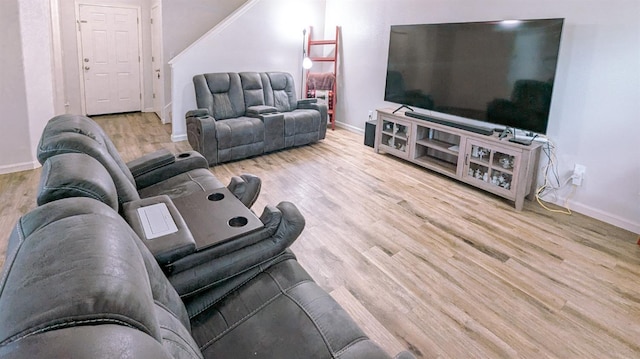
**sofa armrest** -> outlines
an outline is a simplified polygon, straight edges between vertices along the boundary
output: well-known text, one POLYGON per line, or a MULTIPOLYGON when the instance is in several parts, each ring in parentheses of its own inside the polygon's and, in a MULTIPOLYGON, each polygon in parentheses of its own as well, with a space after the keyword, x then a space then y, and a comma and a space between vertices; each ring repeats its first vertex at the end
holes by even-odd
POLYGON ((247 116, 253 117, 257 117, 257 115, 267 114, 271 113, 275 113, 279 111, 274 107, 270 106, 261 105, 259 106, 251 106, 247 108, 246 112, 247 116))
POLYGON ((175 155, 170 153, 168 155, 163 151, 157 151, 160 152, 158 157, 153 157, 154 153, 143 157, 139 163, 137 160, 127 163, 132 172, 138 190, 142 189, 178 175, 195 169, 208 168, 207 160, 200 154, 194 151, 186 151, 175 155))
POLYGON ((262 229, 192 254, 164 267, 170 281, 181 297, 187 297, 202 291, 219 285, 241 274, 251 270, 271 260, 285 251, 297 238, 303 230, 305 223, 305 219, 294 204, 287 202, 281 202, 276 207, 266 206, 260 218, 264 225, 262 229))
POLYGON ((302 103, 299 101, 297 109, 312 109, 320 112, 319 139, 324 139, 326 136, 326 132, 328 116, 328 108, 326 104, 322 103, 302 103))
POLYGON ((211 115, 208 110, 209 109, 203 108, 198 108, 200 109, 191 110, 186 113, 185 117, 202 117, 211 116, 211 115))
POLYGON ((271 113, 267 114, 263 114, 258 116, 264 123, 264 152, 273 152, 285 148, 285 142, 284 135, 285 131, 284 120, 284 115, 281 113, 271 113))
POLYGON ((187 132, 188 141, 192 148, 204 156, 209 166, 215 166, 218 162, 218 148, 216 122, 214 118, 207 114, 209 111, 194 110, 196 111, 189 111, 186 116, 187 132))
POLYGON ((130 202, 124 204, 123 216, 145 245, 150 251, 160 265, 166 265, 195 252, 196 244, 192 235, 184 220, 170 198, 166 195, 160 195, 130 202), (176 232, 168 234, 155 238, 148 239, 145 233, 143 224, 139 214, 138 209, 157 204, 165 204, 177 228, 176 232))
POLYGON ((301 105, 305 105, 317 103, 317 98, 307 98, 305 99, 299 99, 297 102, 297 106, 299 109, 301 105))
POLYGON ((165 149, 162 149, 157 151, 150 153, 127 163, 127 166, 131 172, 134 178, 144 174, 158 168, 162 167, 175 162, 175 156, 170 151, 165 149))

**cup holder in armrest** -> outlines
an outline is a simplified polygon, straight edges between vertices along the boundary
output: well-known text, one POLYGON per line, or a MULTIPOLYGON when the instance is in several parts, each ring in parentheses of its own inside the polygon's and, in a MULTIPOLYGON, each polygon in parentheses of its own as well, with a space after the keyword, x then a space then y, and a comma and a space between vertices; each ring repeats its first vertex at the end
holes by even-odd
POLYGON ((228 222, 229 226, 234 227, 242 227, 248 224, 248 219, 245 217, 241 216, 231 218, 228 222))
POLYGON ((186 158, 191 156, 191 154, 189 153, 181 153, 176 157, 181 158, 186 158))
POLYGON ((209 195, 208 195, 207 199, 211 201, 219 201, 225 198, 225 196, 224 194, 219 192, 216 192, 209 195))

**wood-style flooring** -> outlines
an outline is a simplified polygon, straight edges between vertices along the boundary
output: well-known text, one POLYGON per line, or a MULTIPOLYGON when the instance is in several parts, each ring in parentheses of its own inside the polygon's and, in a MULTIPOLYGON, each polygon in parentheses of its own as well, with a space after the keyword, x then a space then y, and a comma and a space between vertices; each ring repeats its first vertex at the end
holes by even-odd
MULTIPOLYGON (((363 136, 341 129, 328 132, 325 140, 315 144, 214 167, 210 170, 225 183, 235 174, 252 173, 263 179, 262 194, 252 209, 260 214, 264 205, 292 201, 306 217, 306 228, 292 247, 301 263, 316 281, 344 306, 367 332, 392 355, 406 347, 418 357, 431 358, 640 358, 640 248, 636 243, 637 235, 579 214, 567 215, 547 212, 534 202, 526 201, 523 212, 516 212, 509 202, 387 155, 378 154, 362 144, 363 136)), ((170 125, 161 125, 153 114, 126 114, 96 118, 110 135, 126 161, 163 147, 175 151, 190 149, 187 142, 170 142, 170 125)), ((0 264, 4 259, 8 235, 19 216, 34 207, 40 169, 0 176, 0 264)))

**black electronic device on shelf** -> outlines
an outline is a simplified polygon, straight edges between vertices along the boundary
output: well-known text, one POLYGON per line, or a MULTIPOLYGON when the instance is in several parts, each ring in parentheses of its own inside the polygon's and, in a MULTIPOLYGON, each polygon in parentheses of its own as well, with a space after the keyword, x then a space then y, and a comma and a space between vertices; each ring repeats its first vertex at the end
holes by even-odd
POLYGON ((435 116, 449 118, 483 122, 545 134, 547 130, 548 121, 563 25, 563 19, 533 19, 527 20, 401 25, 391 25, 384 100, 406 106, 416 107, 433 111, 435 116))
POLYGON ((493 129, 452 121, 442 119, 422 114, 415 112, 406 111, 405 116, 411 117, 440 124, 480 134, 489 136, 494 134, 494 130, 493 129))

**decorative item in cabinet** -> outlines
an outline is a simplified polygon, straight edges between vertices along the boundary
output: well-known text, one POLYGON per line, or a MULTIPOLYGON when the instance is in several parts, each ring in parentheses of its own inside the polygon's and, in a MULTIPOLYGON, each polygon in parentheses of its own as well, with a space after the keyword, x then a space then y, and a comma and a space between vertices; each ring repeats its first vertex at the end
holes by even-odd
POLYGON ((491 175, 490 182, 492 185, 501 187, 505 189, 506 190, 510 190, 511 188, 512 178, 513 178, 512 174, 504 172, 494 169, 491 170, 491 175))
POLYGON ((514 166, 514 156, 509 155, 498 152, 496 152, 493 158, 493 161, 494 167, 501 167, 504 169, 508 170, 512 170, 514 166))
POLYGON ((475 159, 477 159, 484 162, 488 162, 492 150, 475 145, 472 145, 471 157, 475 159))

